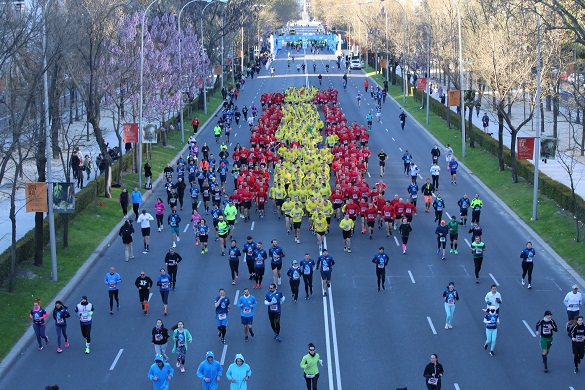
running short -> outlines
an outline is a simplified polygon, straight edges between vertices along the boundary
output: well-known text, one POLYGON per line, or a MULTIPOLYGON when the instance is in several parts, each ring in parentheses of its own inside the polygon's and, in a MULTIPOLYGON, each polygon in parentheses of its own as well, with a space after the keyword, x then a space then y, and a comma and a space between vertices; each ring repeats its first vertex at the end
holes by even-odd
POLYGON ((258 205, 258 210, 264 210, 265 206, 265 204, 263 203, 259 204, 258 205))
POLYGON ((343 239, 347 239, 351 238, 352 234, 351 235, 351 230, 347 231, 343 230, 342 233, 343 231, 343 239))
POLYGON ((227 316, 226 314, 226 318, 221 320, 219 319, 217 313, 216 315, 216 326, 228 326, 228 321, 227 316))
POLYGON ((209 202, 211 198, 210 196, 204 196, 202 197, 204 202, 209 202))
POLYGON ((375 224, 375 221, 367 221, 367 226, 373 228, 375 224))
POLYGON ((199 241, 202 243, 207 243, 208 241, 208 235, 200 235, 199 237, 199 241))
POLYGON ((235 219, 233 220, 227 220, 227 222, 230 226, 234 226, 236 220, 235 219))
POLYGON ((179 227, 175 226, 176 227, 171 227, 170 230, 171 234, 179 234, 180 232, 180 231, 179 227))
POLYGON ((333 206, 333 210, 336 210, 341 208, 342 206, 342 204, 336 203, 335 203, 331 206, 333 206))
POLYGON ((142 234, 143 237, 150 236, 150 227, 146 228, 142 228, 142 230, 141 228, 142 234))
POLYGON ((254 271, 257 276, 263 276, 265 272, 265 268, 264 267, 262 268, 254 268, 254 271))
POLYGON ((461 209, 460 212, 460 216, 467 216, 468 214, 468 209, 461 209))
POLYGON ((433 201, 432 196, 430 195, 425 195, 424 198, 425 203, 432 203, 433 201))
POLYGON ((541 337, 540 340, 540 345, 542 350, 548 350, 551 348, 553 341, 552 337, 544 338, 546 337, 541 337))
POLYGON ((315 233, 322 237, 324 236, 326 232, 325 231, 321 232, 316 231, 318 232, 315 233))
POLYGON ((252 325, 253 323, 253 316, 247 317, 241 316, 241 321, 242 325, 252 325))
POLYGON ((281 263, 277 264, 275 264, 271 263, 271 269, 273 270, 275 269, 280 270, 282 269, 282 265, 281 263))
POLYGON ((322 280, 330 281, 331 279, 331 271, 325 271, 327 272, 321 271, 321 276, 322 280))
POLYGON ((412 222, 413 216, 411 215, 407 215, 406 218, 408 223, 412 222))
POLYGON ((385 166, 385 162, 384 161, 380 161, 379 164, 382 168, 383 167, 385 166))
POLYGON ((244 209, 250 209, 251 207, 251 201, 245 201, 241 203, 243 204, 242 205, 244 209))
POLYGON ((284 199, 276 199, 275 201, 278 208, 281 208, 284 202, 284 199))
POLYGON ((228 233, 224 233, 226 234, 219 234, 219 238, 221 238, 226 239, 228 235, 228 233))
POLYGON ((450 234, 450 241, 458 240, 458 234, 450 234))
POLYGON ((577 316, 579 316, 579 310, 573 311, 567 310, 568 321, 572 321, 572 320, 576 319, 577 316))
POLYGON ((293 222, 293 228, 296 229, 300 229, 301 227, 301 222, 293 222))

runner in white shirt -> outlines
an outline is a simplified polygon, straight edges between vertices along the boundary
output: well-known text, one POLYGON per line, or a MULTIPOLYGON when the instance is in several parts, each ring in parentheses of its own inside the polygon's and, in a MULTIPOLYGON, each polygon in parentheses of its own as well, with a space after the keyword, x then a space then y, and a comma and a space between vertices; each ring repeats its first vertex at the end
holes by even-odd
POLYGON ((137 222, 140 223, 143 238, 144 242, 144 248, 143 253, 145 254, 149 252, 150 234, 150 221, 154 220, 153 216, 143 209, 141 215, 137 218, 137 222))
POLYGON ((564 300, 564 303, 567 308, 568 321, 566 327, 568 333, 574 324, 576 324, 576 319, 579 315, 579 311, 582 304, 583 300, 582 294, 578 290, 578 285, 574 284, 572 287, 572 291, 567 294, 564 300))
POLYGON ((490 306, 494 306, 496 309, 496 313, 500 314, 499 313, 499 309, 501 302, 502 304, 501 296, 500 292, 497 291, 497 287, 494 283, 491 287, 491 289, 486 295, 484 300, 485 300, 487 306, 485 310, 483 311, 487 311, 488 310, 490 306))

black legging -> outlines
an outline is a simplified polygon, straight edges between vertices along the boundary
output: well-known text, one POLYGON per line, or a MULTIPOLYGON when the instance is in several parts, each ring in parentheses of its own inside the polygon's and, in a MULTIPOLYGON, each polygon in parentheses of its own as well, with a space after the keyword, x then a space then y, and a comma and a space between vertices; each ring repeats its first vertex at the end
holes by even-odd
POLYGON ((296 301, 298 298, 300 282, 300 279, 290 279, 289 282, 290 285, 293 298, 296 301))
POLYGON ((91 324, 88 324, 80 323, 81 330, 82 336, 86 341, 87 344, 91 343, 91 324))
POLYGON ((156 214, 157 226, 159 228, 160 228, 165 225, 164 224, 163 220, 164 214, 156 214))
POLYGON ((138 290, 139 292, 139 297, 140 303, 142 303, 149 300, 149 296, 150 292, 148 289, 143 287, 142 289, 138 290))
POLYGON ((112 311, 113 307, 113 302, 115 298, 115 300, 117 305, 119 305, 119 300, 118 296, 119 290, 117 289, 115 290, 108 290, 109 300, 110 311, 112 311))
POLYGON ((404 236, 400 237, 402 238, 402 244, 406 245, 408 242, 409 236, 404 236))
POLYGON ((239 260, 235 261, 229 261, 229 264, 231 273, 231 277, 234 282, 236 275, 239 275, 239 260))
POLYGON ((585 354, 585 349, 582 342, 574 342, 573 341, 572 346, 574 357, 574 364, 575 368, 579 368, 578 367, 585 354))
POLYGON ((528 275, 528 284, 531 284, 532 278, 533 264, 535 263, 531 262, 523 261, 522 264, 522 279, 524 279, 526 275, 527 273, 528 275))
POLYGON ((481 210, 473 210, 472 213, 472 218, 471 222, 472 224, 476 222, 479 223, 480 220, 481 210))
POLYGON ((124 217, 125 216, 126 216, 128 212, 128 204, 121 204, 122 209, 124 217))
POLYGON ((309 293, 312 295, 313 293, 313 275, 311 274, 303 274, 303 280, 304 284, 305 292, 308 297, 309 293))
POLYGON ((276 335, 279 335, 280 331, 280 312, 275 312, 269 311, 268 313, 271 326, 272 329, 276 335))
POLYGON ((439 188, 439 175, 431 175, 432 179, 432 183, 436 190, 437 189, 439 188))
POLYGON ((254 260, 251 255, 246 257, 246 262, 250 277, 251 275, 252 277, 255 273, 254 264, 254 260))
POLYGON ((175 288, 177 276, 178 266, 174 265, 176 266, 167 266, 167 272, 169 276, 170 281, 170 285, 175 288))
POLYGON ((135 219, 138 219, 139 213, 140 204, 138 203, 133 203, 133 211, 135 215, 135 219))
POLYGON ((310 390, 317 390, 317 384, 319 376, 319 373, 318 373, 312 378, 307 378, 305 374, 304 375, 306 383, 307 389, 310 390))
POLYGON ((385 284, 385 268, 376 268, 377 284, 378 290, 380 289, 380 285, 384 286, 385 284))
POLYGON ((479 279, 479 273, 481 269, 482 265, 483 257, 478 257, 480 258, 474 258, 475 271, 475 275, 476 279, 479 279))

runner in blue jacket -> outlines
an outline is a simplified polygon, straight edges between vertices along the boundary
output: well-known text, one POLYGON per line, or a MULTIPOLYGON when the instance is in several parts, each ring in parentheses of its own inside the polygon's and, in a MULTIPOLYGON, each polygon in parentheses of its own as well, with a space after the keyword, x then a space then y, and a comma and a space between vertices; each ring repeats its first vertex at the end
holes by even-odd
POLYGON ((174 375, 174 371, 170 364, 164 362, 162 355, 156 355, 154 360, 154 364, 152 364, 148 373, 148 377, 153 383, 153 390, 169 390, 169 382, 174 375))
POLYGON ((235 358, 234 363, 230 365, 226 373, 226 377, 230 382, 230 390, 247 390, 247 382, 252 374, 251 370, 249 365, 245 363, 243 355, 237 354, 235 358))
POLYGON ((202 386, 203 390, 217 390, 219 381, 222 375, 222 368, 219 362, 214 359, 214 355, 212 351, 208 351, 206 355, 206 360, 202 361, 199 366, 197 371, 197 375, 202 381, 202 386))

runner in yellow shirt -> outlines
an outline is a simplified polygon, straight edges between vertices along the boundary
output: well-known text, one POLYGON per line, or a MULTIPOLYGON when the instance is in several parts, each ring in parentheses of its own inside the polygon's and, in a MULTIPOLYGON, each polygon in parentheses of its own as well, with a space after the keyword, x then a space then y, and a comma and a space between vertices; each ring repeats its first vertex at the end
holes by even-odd
POLYGON ((296 202, 294 206, 290 212, 290 216, 293 224, 293 227, 295 236, 295 240, 299 245, 300 243, 300 231, 302 222, 302 218, 305 214, 301 206, 301 202, 296 202))
POLYGON ((348 214, 345 214, 344 218, 340 220, 339 226, 342 230, 343 237, 344 241, 344 251, 347 252, 351 253, 351 250, 350 245, 351 245, 350 241, 352 234, 352 229, 353 231, 355 225, 352 219, 350 219, 348 214))

